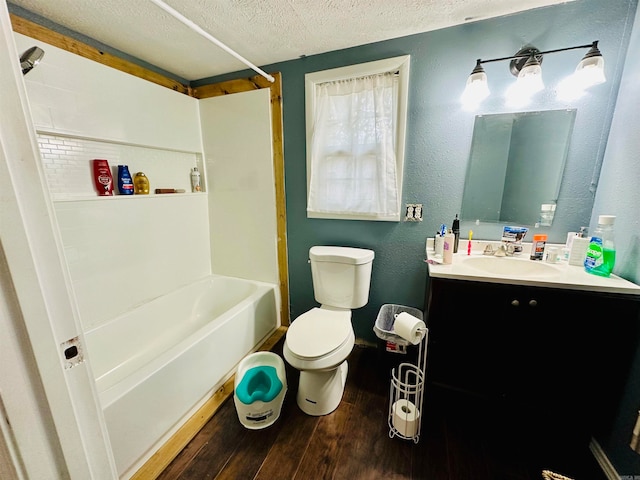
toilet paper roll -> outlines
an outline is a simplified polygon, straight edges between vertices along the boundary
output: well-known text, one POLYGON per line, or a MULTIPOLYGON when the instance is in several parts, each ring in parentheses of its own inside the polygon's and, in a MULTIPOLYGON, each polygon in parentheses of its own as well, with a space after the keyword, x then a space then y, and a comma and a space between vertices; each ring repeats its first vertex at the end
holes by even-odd
POLYGON ((416 346, 423 338, 426 327, 425 323, 421 320, 406 312, 402 312, 396 316, 394 323, 394 330, 395 334, 410 342, 416 346))
POLYGON ((417 433, 420 420, 420 413, 416 406, 411 402, 405 399, 400 399, 393 403, 392 408, 392 421, 393 427, 397 430, 399 434, 405 437, 414 437, 417 433))

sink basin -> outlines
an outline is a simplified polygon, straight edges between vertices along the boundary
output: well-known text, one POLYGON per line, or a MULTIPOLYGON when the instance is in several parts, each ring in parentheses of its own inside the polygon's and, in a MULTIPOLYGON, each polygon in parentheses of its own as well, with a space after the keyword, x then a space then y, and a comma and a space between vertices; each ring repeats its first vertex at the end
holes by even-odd
POLYGON ((534 261, 523 258, 484 256, 482 257, 470 257, 463 260, 464 265, 486 273, 497 275, 536 276, 547 276, 559 274, 561 272, 551 264, 534 261))

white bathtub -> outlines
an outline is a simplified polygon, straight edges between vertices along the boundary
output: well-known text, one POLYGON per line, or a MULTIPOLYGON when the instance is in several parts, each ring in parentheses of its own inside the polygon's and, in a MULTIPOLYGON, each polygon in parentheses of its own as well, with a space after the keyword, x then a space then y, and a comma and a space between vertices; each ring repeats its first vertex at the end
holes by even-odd
POLYGON ((155 299, 105 324, 85 333, 87 353, 95 378, 119 475, 127 479, 211 396, 231 375, 242 358, 252 351, 279 326, 277 292, 276 285, 214 275, 155 299))

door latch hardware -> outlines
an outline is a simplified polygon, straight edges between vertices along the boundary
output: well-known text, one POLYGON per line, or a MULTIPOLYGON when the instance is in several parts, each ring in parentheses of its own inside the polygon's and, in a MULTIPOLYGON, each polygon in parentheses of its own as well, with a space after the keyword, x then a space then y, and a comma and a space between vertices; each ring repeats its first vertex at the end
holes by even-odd
POLYGON ((84 357, 80 341, 78 337, 74 337, 66 341, 61 344, 62 353, 64 358, 64 368, 69 369, 83 362, 84 361, 84 357))

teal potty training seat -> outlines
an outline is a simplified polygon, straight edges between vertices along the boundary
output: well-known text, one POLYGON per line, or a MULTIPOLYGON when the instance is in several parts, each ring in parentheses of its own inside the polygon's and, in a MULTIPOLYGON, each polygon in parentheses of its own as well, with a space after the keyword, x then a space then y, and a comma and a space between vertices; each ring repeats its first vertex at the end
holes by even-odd
POLYGON ((272 424, 278 419, 287 388, 285 367, 282 359, 277 354, 270 352, 256 352, 245 357, 238 366, 235 378, 234 400, 239 420, 246 428, 253 429, 264 428, 272 424))
POLYGON ((279 379, 275 368, 271 366, 256 366, 248 370, 236 388, 236 394, 239 400, 244 404, 249 405, 258 400, 267 403, 272 401, 279 394, 282 389, 283 384, 279 379))

